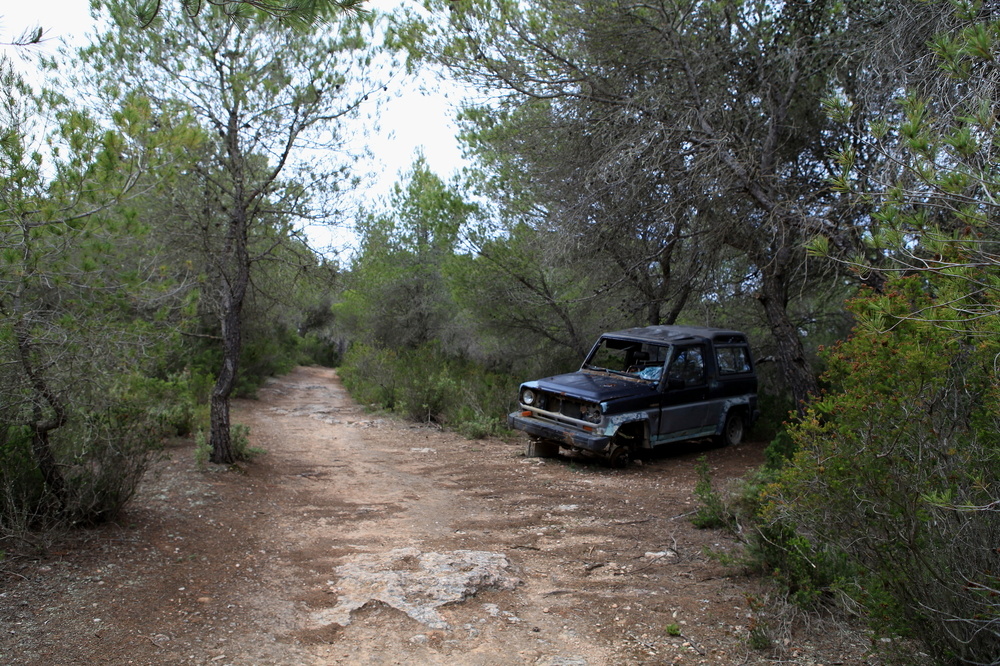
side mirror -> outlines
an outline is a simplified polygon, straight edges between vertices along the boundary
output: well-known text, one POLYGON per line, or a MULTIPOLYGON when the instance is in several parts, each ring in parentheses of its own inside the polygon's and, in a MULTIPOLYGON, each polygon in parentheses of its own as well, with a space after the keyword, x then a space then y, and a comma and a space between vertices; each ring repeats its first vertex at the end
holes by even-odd
POLYGON ((686 385, 684 379, 674 378, 668 378, 667 383, 667 388, 672 390, 681 389, 685 388, 686 385))

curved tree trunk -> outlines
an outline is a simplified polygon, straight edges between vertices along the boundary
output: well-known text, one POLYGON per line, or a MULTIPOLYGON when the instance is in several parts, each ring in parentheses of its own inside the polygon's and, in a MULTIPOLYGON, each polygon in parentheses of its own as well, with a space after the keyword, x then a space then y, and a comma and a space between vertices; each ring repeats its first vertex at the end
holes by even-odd
POLYGON ((219 277, 220 285, 220 313, 223 355, 222 365, 210 398, 211 418, 210 461, 217 464, 232 464, 238 459, 232 443, 229 401, 236 382, 242 345, 242 310, 250 279, 251 261, 249 251, 249 205, 244 187, 243 156, 239 151, 237 130, 233 127, 237 117, 235 113, 230 118, 230 132, 227 137, 235 185, 234 198, 237 206, 230 217, 219 277))
MULTIPOLYGON (((49 433, 65 424, 68 417, 62 400, 50 387, 36 366, 33 356, 33 345, 27 322, 22 318, 15 322, 13 329, 21 367, 28 379, 33 393, 32 422, 27 426, 31 429, 32 439, 32 455, 44 481, 46 487, 56 500, 61 510, 66 508, 68 501, 68 491, 49 439, 49 433)), ((20 302, 23 285, 15 291, 15 304, 20 302)))
POLYGON ((210 396, 210 444, 211 448, 210 461, 217 464, 233 464, 236 460, 236 455, 232 445, 231 434, 230 407, 229 401, 236 382, 241 344, 241 314, 230 310, 225 312, 222 317, 223 359, 220 371, 210 396))
POLYGON ((759 300, 765 312, 766 318, 777 346, 777 360, 794 399, 797 411, 801 414, 810 398, 818 392, 818 382, 806 359, 803 346, 797 329, 789 317, 787 309, 788 297, 788 286, 785 274, 779 269, 764 269, 762 277, 762 283, 759 300))
POLYGON ((211 419, 211 462, 219 464, 231 464, 236 462, 236 453, 232 445, 230 429, 230 399, 236 382, 242 345, 242 310, 249 281, 250 264, 247 249, 246 225, 238 221, 233 224, 243 230, 236 232, 234 276, 221 276, 222 288, 222 305, 221 318, 223 356, 222 365, 210 397, 211 419))

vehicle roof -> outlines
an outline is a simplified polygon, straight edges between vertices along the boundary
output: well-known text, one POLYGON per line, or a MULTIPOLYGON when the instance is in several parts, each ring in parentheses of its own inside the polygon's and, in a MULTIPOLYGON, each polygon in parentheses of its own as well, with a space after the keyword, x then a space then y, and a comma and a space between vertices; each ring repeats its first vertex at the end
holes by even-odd
POLYGON ((710 340, 721 343, 744 343, 748 342, 746 334, 736 330, 717 328, 690 326, 661 325, 653 326, 632 328, 605 333, 604 336, 611 337, 633 339, 650 342, 677 344, 683 342, 692 342, 710 340))

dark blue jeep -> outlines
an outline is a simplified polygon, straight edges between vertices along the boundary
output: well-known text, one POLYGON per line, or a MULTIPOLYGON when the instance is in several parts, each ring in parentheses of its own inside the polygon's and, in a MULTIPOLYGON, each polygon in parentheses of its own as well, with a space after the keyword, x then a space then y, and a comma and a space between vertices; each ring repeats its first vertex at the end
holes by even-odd
POLYGON ((606 456, 616 466, 625 466, 637 452, 679 441, 711 437, 725 445, 737 445, 757 416, 757 379, 746 334, 737 331, 711 328, 675 326, 653 326, 606 333, 596 343, 579 371, 522 383, 519 394, 520 411, 508 415, 508 426, 529 433, 528 456, 555 456, 560 446, 606 456))

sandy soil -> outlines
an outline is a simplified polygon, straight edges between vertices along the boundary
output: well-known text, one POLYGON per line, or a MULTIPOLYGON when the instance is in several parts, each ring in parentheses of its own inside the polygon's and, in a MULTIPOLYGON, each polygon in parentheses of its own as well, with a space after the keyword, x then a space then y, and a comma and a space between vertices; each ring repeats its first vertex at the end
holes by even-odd
POLYGON ((258 400, 235 403, 234 420, 251 426, 251 442, 268 453, 238 470, 196 467, 191 443, 175 441, 118 523, 68 536, 36 556, 8 561, 0 574, 0 664, 447 664, 569 666, 616 664, 878 664, 864 635, 830 620, 811 618, 769 601, 769 588, 720 566, 705 550, 724 552, 736 546, 727 533, 691 527, 698 460, 704 455, 718 480, 735 478, 760 461, 763 444, 753 442, 726 449, 695 445, 621 471, 583 460, 524 458, 520 439, 471 441, 437 429, 364 413, 345 394, 332 369, 300 368, 262 388, 258 400))

